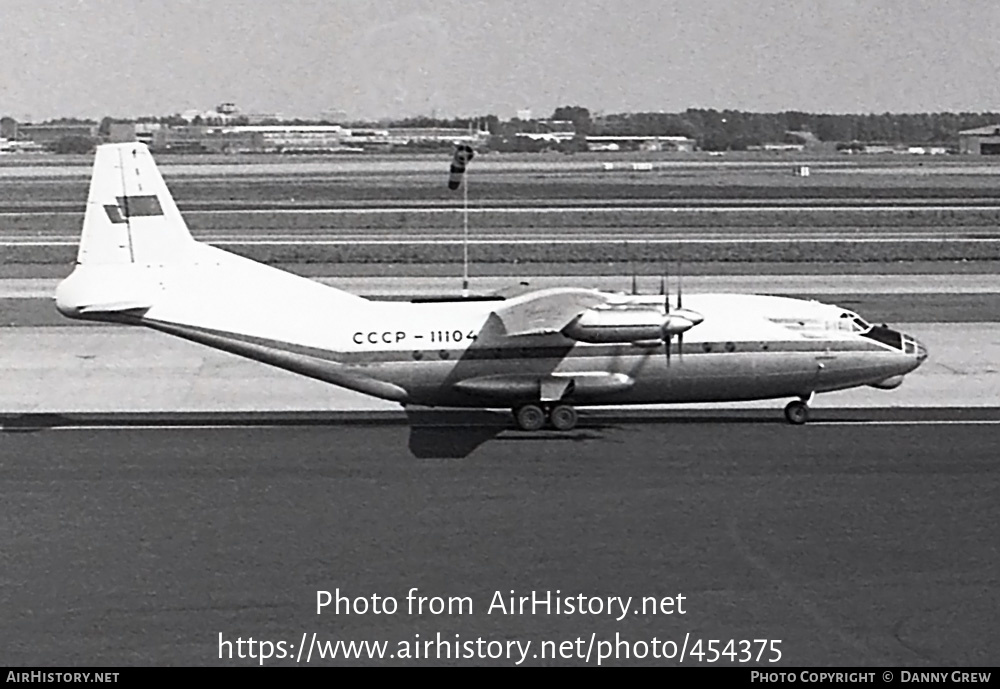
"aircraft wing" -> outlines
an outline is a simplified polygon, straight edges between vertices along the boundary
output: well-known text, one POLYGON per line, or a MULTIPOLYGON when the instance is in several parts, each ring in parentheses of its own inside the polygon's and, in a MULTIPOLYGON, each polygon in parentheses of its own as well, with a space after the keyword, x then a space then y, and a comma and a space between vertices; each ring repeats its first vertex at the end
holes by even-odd
POLYGON ((580 288, 551 288, 530 292, 505 301, 493 312, 502 322, 507 336, 519 336, 551 334, 560 332, 585 310, 608 302, 608 295, 595 290, 580 288))

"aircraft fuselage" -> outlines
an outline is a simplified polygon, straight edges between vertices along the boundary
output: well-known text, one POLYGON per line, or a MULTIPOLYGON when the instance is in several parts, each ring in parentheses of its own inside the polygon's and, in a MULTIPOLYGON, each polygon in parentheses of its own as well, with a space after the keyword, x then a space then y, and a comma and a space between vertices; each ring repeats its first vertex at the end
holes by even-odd
MULTIPOLYGON (((575 405, 732 401, 784 397, 812 398, 812 394, 867 384, 891 390, 927 356, 917 341, 886 327, 872 326, 851 311, 812 301, 755 295, 691 295, 673 305, 669 295, 631 295, 568 287, 535 290, 510 299, 449 301, 429 303, 373 301, 194 241, 146 146, 133 142, 98 147, 74 272, 57 287, 56 306, 66 317, 145 326, 313 378, 399 403, 434 406, 513 407, 520 428, 534 431, 546 423, 562 431, 576 425, 575 405)), ((808 413, 802 401, 792 401, 784 412, 791 423, 804 423, 808 413)))

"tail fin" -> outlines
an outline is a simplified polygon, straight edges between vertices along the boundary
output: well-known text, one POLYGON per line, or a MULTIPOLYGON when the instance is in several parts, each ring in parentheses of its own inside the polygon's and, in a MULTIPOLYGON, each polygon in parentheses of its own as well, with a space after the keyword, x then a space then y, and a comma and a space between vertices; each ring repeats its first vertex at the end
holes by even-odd
POLYGON ((106 144, 98 147, 87 204, 77 262, 82 265, 158 264, 163 265, 189 261, 194 241, 145 144, 131 142, 118 144, 106 144))

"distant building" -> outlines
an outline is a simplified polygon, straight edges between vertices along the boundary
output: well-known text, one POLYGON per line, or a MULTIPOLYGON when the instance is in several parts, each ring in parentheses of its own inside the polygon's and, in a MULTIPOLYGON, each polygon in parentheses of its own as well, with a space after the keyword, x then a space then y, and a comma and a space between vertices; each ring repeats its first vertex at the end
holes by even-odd
POLYGON ((434 127, 430 128, 388 128, 388 143, 392 145, 423 144, 450 144, 467 143, 474 144, 489 136, 488 132, 462 128, 445 128, 434 127))
POLYGON ((6 144, 0 147, 0 152, 9 153, 42 153, 46 152, 46 148, 41 144, 36 143, 32 141, 16 141, 8 140, 6 144))
POLYGON ((228 131, 222 127, 193 125, 191 126, 165 127, 152 132, 150 147, 153 151, 164 152, 217 153, 257 152, 264 149, 263 135, 259 132, 228 131))
MULTIPOLYGON (((609 142, 592 142, 588 140, 587 147, 589 151, 601 151, 616 152, 621 150, 621 145, 613 141, 609 142)), ((613 164, 608 164, 612 167, 605 167, 605 169, 613 169, 613 164)))
MULTIPOLYGON (((186 121, 193 124, 225 124, 235 119, 235 115, 231 113, 225 113, 217 110, 201 111, 192 109, 180 113, 180 117, 186 121)), ((229 104, 223 104, 218 107, 222 107, 229 104)))
POLYGON ((680 136, 661 136, 599 135, 599 136, 586 136, 587 146, 592 150, 622 150, 627 149, 653 151, 691 152, 695 150, 696 140, 688 137, 680 136))
POLYGON ((959 135, 959 152, 963 154, 982 155, 1000 155, 1000 124, 961 131, 959 135))
POLYGON ((166 129, 167 125, 154 122, 141 122, 134 124, 135 132, 135 140, 146 144, 152 147, 155 132, 166 129))
POLYGON ((535 141, 544 141, 556 143, 570 141, 576 137, 576 126, 571 120, 536 120, 527 125, 528 129, 516 133, 515 137, 526 138, 535 141))
POLYGON ((879 142, 871 143, 855 142, 837 144, 836 148, 838 152, 848 154, 891 154, 906 151, 898 146, 879 142))
POLYGON ((18 129, 18 139, 25 141, 30 141, 40 144, 51 143, 67 137, 76 137, 93 138, 97 136, 98 130, 98 123, 56 123, 52 124, 19 124, 18 129))
POLYGON ((342 141, 344 145, 352 147, 388 147, 389 129, 352 128, 350 129, 344 129, 344 137, 342 141))
POLYGON ((226 127, 219 131, 229 134, 260 135, 261 151, 286 153, 312 153, 338 151, 345 136, 345 129, 339 125, 243 125, 226 127))
POLYGON ((805 144, 799 143, 768 143, 761 145, 755 145, 747 146, 748 151, 783 152, 803 152, 805 149, 805 144))

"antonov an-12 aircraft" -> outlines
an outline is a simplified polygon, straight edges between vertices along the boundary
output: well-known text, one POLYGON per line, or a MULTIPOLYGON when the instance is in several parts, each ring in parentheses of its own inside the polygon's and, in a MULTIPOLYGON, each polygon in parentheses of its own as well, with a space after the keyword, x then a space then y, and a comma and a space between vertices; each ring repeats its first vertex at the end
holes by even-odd
POLYGON ((690 294, 672 304, 669 296, 624 294, 569 287, 537 290, 506 299, 417 302, 372 301, 194 241, 146 146, 129 143, 100 145, 97 151, 76 266, 56 291, 56 307, 66 317, 143 326, 403 405, 449 407, 512 408, 517 426, 526 431, 571 429, 577 424, 577 406, 707 402, 794 398, 784 410, 791 424, 806 423, 813 394, 865 385, 893 389, 927 357, 926 349, 912 337, 884 326, 873 326, 849 310, 812 301, 770 296, 734 294, 690 294))

